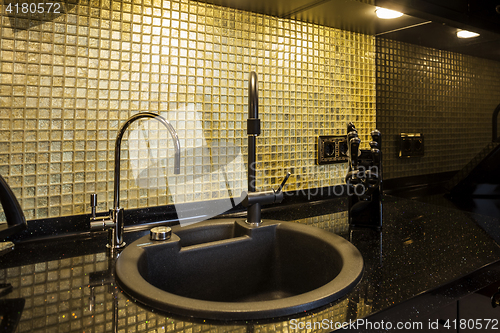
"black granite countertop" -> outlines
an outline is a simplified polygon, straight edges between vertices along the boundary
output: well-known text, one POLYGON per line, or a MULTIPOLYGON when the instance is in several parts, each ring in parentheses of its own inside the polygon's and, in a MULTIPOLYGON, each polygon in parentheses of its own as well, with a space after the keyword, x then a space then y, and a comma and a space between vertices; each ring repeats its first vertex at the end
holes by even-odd
MULTIPOLYGON (((13 285, 12 291, 0 299, 0 316, 5 324, 11 317, 22 316, 15 332, 151 332, 292 332, 312 326, 311 332, 328 332, 337 323, 364 318, 383 319, 388 311, 398 312, 402 321, 418 320, 431 312, 492 283, 500 280, 500 247, 486 231, 498 230, 487 226, 499 225, 500 220, 427 203, 387 196, 384 200, 384 226, 382 232, 366 229, 349 230, 346 208, 347 199, 339 198, 263 210, 263 218, 284 220, 310 224, 340 234, 358 247, 365 261, 365 271, 361 282, 345 297, 326 307, 292 317, 272 320, 247 322, 207 322, 202 319, 182 318, 148 309, 131 300, 113 283, 112 262, 105 252, 105 235, 99 234, 45 241, 30 241, 17 244, 15 250, 0 258, 0 283, 13 285), (24 303, 22 311, 18 305, 24 303)), ((144 235, 147 231, 136 231, 125 234, 125 241, 130 242, 144 235)), ((9 327, 0 327, 7 331, 9 327)))

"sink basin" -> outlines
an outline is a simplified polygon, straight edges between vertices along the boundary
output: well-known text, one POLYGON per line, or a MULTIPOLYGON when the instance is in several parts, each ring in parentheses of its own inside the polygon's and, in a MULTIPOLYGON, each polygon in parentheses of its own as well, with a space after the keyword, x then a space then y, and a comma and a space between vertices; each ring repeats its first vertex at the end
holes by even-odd
POLYGON ((359 251, 350 243, 341 237, 318 228, 297 223, 267 220, 258 227, 249 225, 242 220, 219 219, 206 221, 186 227, 176 226, 172 228, 172 238, 164 241, 151 241, 148 236, 142 237, 125 248, 116 261, 116 274, 120 287, 134 299, 158 310, 185 316, 221 320, 248 320, 287 316, 321 307, 340 298, 352 289, 360 279, 363 271, 363 260, 359 251))

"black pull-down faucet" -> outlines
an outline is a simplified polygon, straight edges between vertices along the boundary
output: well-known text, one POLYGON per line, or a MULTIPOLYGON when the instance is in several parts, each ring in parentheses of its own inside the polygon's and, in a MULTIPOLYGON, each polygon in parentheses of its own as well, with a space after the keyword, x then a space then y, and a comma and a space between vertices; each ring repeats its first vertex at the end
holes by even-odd
POLYGON ((291 174, 289 171, 277 190, 264 191, 256 192, 256 146, 257 136, 260 135, 260 120, 258 117, 258 85, 257 74, 251 71, 249 78, 249 105, 248 103, 249 112, 247 122, 248 148, 248 193, 243 192, 243 198, 242 205, 247 208, 247 223, 258 225, 261 223, 261 206, 274 203, 281 203, 283 199, 283 194, 282 190, 291 174))

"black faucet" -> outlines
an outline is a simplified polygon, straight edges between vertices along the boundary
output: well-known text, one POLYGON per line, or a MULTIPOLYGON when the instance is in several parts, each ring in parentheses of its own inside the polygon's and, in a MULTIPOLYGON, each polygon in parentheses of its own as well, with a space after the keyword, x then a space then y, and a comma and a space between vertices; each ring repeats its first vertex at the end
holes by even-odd
MULTIPOLYGON (((19 204, 14 194, 2 176, 0 176, 0 202, 3 208, 7 223, 0 224, 0 241, 11 235, 24 229, 26 229, 27 225, 25 217, 19 204)), ((14 248, 14 244, 11 242, 0 242, 0 255, 8 252, 14 248)))
POLYGON ((242 206, 247 207, 247 223, 258 225, 261 223, 261 206, 274 203, 281 203, 283 199, 283 194, 282 190, 291 174, 288 172, 285 178, 276 191, 276 190, 256 192, 256 146, 257 136, 260 135, 260 120, 258 117, 258 85, 257 74, 251 71, 249 78, 249 105, 248 103, 249 112, 247 122, 248 148, 248 193, 243 192, 242 206))
POLYGON ((380 131, 375 129, 371 133, 372 140, 369 144, 371 149, 366 150, 360 149, 361 140, 359 139, 357 131, 353 123, 349 123, 347 129, 348 133, 347 135, 349 154, 349 170, 346 176, 346 183, 348 187, 348 210, 350 227, 369 227, 377 229, 382 229, 382 196, 383 190, 382 183, 382 139, 380 131))

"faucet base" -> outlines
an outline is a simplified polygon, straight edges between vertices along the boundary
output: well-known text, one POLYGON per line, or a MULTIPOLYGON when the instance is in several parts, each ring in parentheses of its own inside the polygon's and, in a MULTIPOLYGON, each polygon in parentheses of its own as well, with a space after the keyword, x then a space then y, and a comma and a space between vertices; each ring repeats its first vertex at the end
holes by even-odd
POLYGON ((248 220, 245 220, 245 224, 246 224, 252 227, 259 227, 261 225, 262 221, 258 222, 248 222, 248 220))
POLYGON ((126 242, 123 242, 123 243, 115 245, 111 244, 106 244, 106 248, 111 249, 120 249, 126 246, 126 242))
POLYGON ((121 236, 121 242, 118 242, 116 237, 116 235, 117 237, 115 228, 113 228, 108 230, 108 242, 106 245, 107 248, 112 250, 115 249, 120 249, 126 246, 126 242, 123 241, 123 236, 121 236))
POLYGON ((246 223, 253 225, 259 225, 261 222, 261 203, 257 202, 250 205, 248 206, 246 223))

